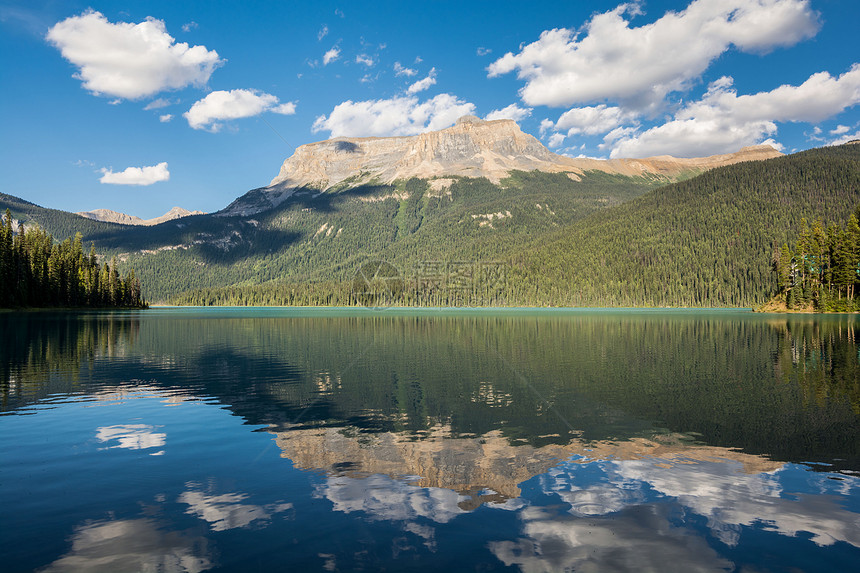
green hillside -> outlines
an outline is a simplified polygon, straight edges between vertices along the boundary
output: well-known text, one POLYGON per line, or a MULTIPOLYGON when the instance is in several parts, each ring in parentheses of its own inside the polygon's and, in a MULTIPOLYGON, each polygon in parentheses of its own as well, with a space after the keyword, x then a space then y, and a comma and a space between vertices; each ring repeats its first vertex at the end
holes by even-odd
POLYGON ((627 178, 592 171, 576 182, 566 174, 516 173, 497 186, 485 179, 452 178, 450 187, 433 190, 429 182, 415 179, 394 184, 333 189, 322 193, 312 189, 301 190, 279 207, 248 217, 209 215, 192 216, 151 227, 133 227, 91 222, 78 216, 48 210, 20 201, 9 205, 15 215, 22 212, 62 240, 65 232, 82 231, 85 243, 94 242, 100 255, 117 256, 123 268, 134 268, 149 300, 158 301, 190 289, 293 283, 303 284, 325 281, 348 281, 363 262, 375 258, 388 260, 404 270, 430 259, 499 259, 521 247, 594 212, 612 208, 666 182, 663 178, 627 178), (76 228, 68 220, 82 220, 76 228))
POLYGON ((801 219, 843 222, 860 202, 860 145, 850 145, 816 149, 762 162, 751 162, 715 169, 693 179, 669 185, 559 231, 538 248, 521 251, 512 257, 511 282, 514 298, 525 303, 582 306, 752 306, 762 303, 777 289, 772 270, 773 253, 784 243, 796 241, 801 219))

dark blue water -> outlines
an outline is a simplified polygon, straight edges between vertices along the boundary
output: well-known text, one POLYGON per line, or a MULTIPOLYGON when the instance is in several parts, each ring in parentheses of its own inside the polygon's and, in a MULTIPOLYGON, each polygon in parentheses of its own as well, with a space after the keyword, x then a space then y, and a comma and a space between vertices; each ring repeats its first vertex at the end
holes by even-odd
POLYGON ((860 561, 860 325, 854 316, 765 316, 737 311, 393 311, 245 309, 160 309, 125 313, 0 313, 0 550, 3 571, 300 571, 411 570, 490 571, 851 571, 860 561))

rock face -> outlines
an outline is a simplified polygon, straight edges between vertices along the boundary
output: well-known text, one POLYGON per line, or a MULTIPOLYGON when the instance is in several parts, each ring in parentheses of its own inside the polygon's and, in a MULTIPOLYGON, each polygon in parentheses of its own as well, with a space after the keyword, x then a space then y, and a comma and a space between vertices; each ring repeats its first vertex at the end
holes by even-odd
POLYGON ((678 158, 664 156, 641 159, 619 159, 605 160, 565 157, 551 152, 534 137, 521 131, 513 120, 484 121, 474 116, 463 116, 451 127, 438 131, 403 137, 337 138, 300 146, 283 164, 278 174, 267 187, 251 191, 227 207, 221 214, 228 215, 253 213, 276 206, 288 198, 298 188, 311 188, 323 191, 339 185, 355 186, 372 182, 385 184, 414 177, 425 179, 450 176, 485 177, 497 183, 513 170, 567 173, 575 180, 585 171, 594 170, 630 176, 655 175, 671 179, 687 172, 696 172, 737 162, 772 158, 782 154, 769 146, 746 147, 736 153, 702 158, 678 158))
POLYGON ((106 209, 98 209, 86 212, 79 212, 75 214, 91 219, 105 222, 109 222, 126 225, 133 225, 150 226, 192 215, 206 214, 201 211, 190 211, 177 206, 172 209, 163 215, 152 219, 144 220, 138 217, 121 213, 106 209))

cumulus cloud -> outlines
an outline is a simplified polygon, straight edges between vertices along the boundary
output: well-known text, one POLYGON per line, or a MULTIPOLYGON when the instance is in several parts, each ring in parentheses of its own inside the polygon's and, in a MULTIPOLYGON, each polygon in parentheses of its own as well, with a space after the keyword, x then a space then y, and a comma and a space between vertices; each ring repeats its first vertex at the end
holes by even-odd
POLYGON ((186 33, 198 28, 199 24, 194 21, 189 22, 182 25, 182 31, 186 33))
POLYGON ((568 136, 580 134, 593 135, 609 132, 622 125, 634 119, 636 115, 625 111, 619 107, 609 107, 604 104, 599 105, 571 109, 560 116, 554 127, 557 131, 566 131, 568 136))
POLYGON ((412 77, 416 75, 417 71, 413 69, 405 67, 399 62, 395 62, 393 67, 396 76, 403 76, 412 77))
POLYGON ((565 135, 561 133, 554 133, 549 137, 548 142, 548 146, 551 148, 556 148, 561 146, 565 139, 565 135))
POLYGON ((757 143, 777 132, 776 122, 818 122, 839 113, 848 107, 860 103, 860 64, 855 64, 850 70, 837 78, 826 72, 815 73, 800 86, 783 85, 771 91, 739 96, 732 86, 732 78, 724 77, 712 83, 703 98, 686 106, 669 122, 619 140, 612 151, 611 157, 640 157, 663 154, 684 155, 708 155, 733 151, 743 146, 757 143))
POLYGON ((593 16, 581 31, 563 28, 544 31, 536 41, 523 47, 518 54, 508 53, 487 67, 490 78, 515 71, 526 84, 519 92, 524 102, 530 105, 562 106, 609 99, 618 101, 633 109, 651 109, 660 104, 668 93, 685 89, 708 68, 711 62, 733 46, 741 51, 762 53, 777 47, 793 45, 814 35, 819 27, 817 14, 811 10, 808 0, 694 0, 684 11, 667 13, 653 23, 637 27, 630 27, 630 19, 641 12, 637 2, 622 4, 613 10, 593 16))
POLYGON ((848 132, 851 129, 847 126, 843 125, 838 125, 837 127, 830 131, 831 136, 832 135, 840 135, 848 132))
POLYGON ((147 186, 157 182, 169 180, 168 162, 162 162, 154 166, 136 167, 129 167, 120 172, 114 172, 110 169, 106 168, 101 169, 102 176, 99 181, 104 184, 131 185, 147 186))
POLYGON ((428 74, 428 76, 423 79, 416 82, 409 86, 408 93, 412 94, 427 90, 432 86, 436 84, 436 73, 435 68, 432 68, 428 74))
POLYGON ((338 59, 340 55, 340 49, 336 46, 324 53, 323 59, 323 65, 327 65, 332 62, 338 59))
POLYGON ((482 56, 489 55, 492 51, 491 49, 484 47, 478 47, 476 51, 477 56, 482 56))
POLYGON ((422 102, 415 96, 406 96, 387 99, 354 102, 349 100, 337 105, 328 116, 319 116, 313 124, 313 132, 330 131, 332 137, 345 136, 393 136, 412 135, 427 131, 439 130, 451 125, 461 116, 475 113, 474 104, 461 100, 453 95, 444 93, 422 102))
POLYGON ((164 114, 159 116, 159 121, 163 123, 165 123, 169 122, 175 117, 171 114, 164 114))
POLYGON ((360 54, 356 56, 355 62, 364 65, 368 67, 374 67, 375 63, 374 59, 370 56, 366 54, 360 54))
POLYGON ((217 132, 222 126, 221 121, 255 116, 265 112, 271 112, 286 115, 295 114, 295 104, 291 102, 281 104, 276 96, 256 90, 236 89, 229 91, 216 91, 212 92, 202 99, 194 103, 189 111, 183 114, 192 128, 217 132))
POLYGON ((532 108, 522 108, 515 104, 511 104, 503 108, 494 110, 487 114, 485 118, 486 120, 509 119, 519 122, 530 116, 532 112, 532 108))
POLYGON ((130 99, 139 99, 167 90, 205 84, 215 69, 223 63, 216 51, 200 46, 190 46, 186 43, 177 43, 166 31, 164 21, 149 18, 138 24, 121 22, 112 24, 100 12, 90 11, 68 18, 54 25, 47 34, 47 40, 61 51, 62 56, 78 68, 75 78, 82 81, 84 88, 95 94, 130 99))

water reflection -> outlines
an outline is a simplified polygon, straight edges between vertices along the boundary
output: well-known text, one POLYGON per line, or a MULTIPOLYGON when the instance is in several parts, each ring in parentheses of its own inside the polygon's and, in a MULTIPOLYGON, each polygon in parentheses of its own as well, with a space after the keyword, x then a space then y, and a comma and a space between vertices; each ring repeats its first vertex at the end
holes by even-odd
POLYGON ((285 512, 293 508, 291 503, 280 502, 263 506, 243 503, 249 496, 243 493, 230 493, 214 495, 200 490, 201 484, 189 484, 190 488, 179 497, 178 501, 189 506, 186 512, 208 522, 212 531, 224 531, 236 528, 245 528, 253 524, 260 527, 266 526, 273 514, 285 512))
POLYGON ((212 567, 207 539, 187 533, 167 530, 164 524, 153 518, 140 518, 111 521, 97 521, 77 527, 71 541, 71 551, 39 571, 46 573, 86 572, 101 573, 114 573, 128 571, 162 571, 166 573, 199 573, 212 567))
POLYGON ((300 568, 439 568, 456 555, 464 569, 579 570, 630 570, 835 569, 860 557, 860 358, 855 317, 766 317, 736 313, 647 313, 331 315, 284 311, 154 311, 145 313, 8 315, 0 317, 6 347, 0 347, 0 431, 17 438, 0 443, 6 465, 0 471, 9 518, 28 523, 29 530, 0 527, 0 539, 18 550, 10 559, 22 569, 68 570, 238 570, 250 558, 264 570, 290 565, 300 568), (25 489, 35 466, 48 468, 35 481, 38 497, 25 489), (40 536, 50 537, 50 551, 37 547, 40 536), (57 522, 45 534, 36 521, 57 522))
MULTIPOLYGON (((96 438, 99 442, 111 444, 105 448, 122 448, 135 450, 157 448, 164 446, 166 442, 166 434, 155 431, 155 426, 144 424, 127 424, 97 428, 96 438)), ((156 452, 150 452, 149 455, 160 455, 165 453, 161 450, 156 452)))
POLYGON ((656 505, 633 507, 618 514, 612 520, 576 519, 553 508, 533 507, 521 512, 524 536, 514 541, 495 541, 490 543, 491 552, 505 565, 516 565, 524 572, 577 571, 624 572, 633 571, 726 572, 734 569, 732 562, 722 556, 701 537, 674 523, 668 507, 656 505))

